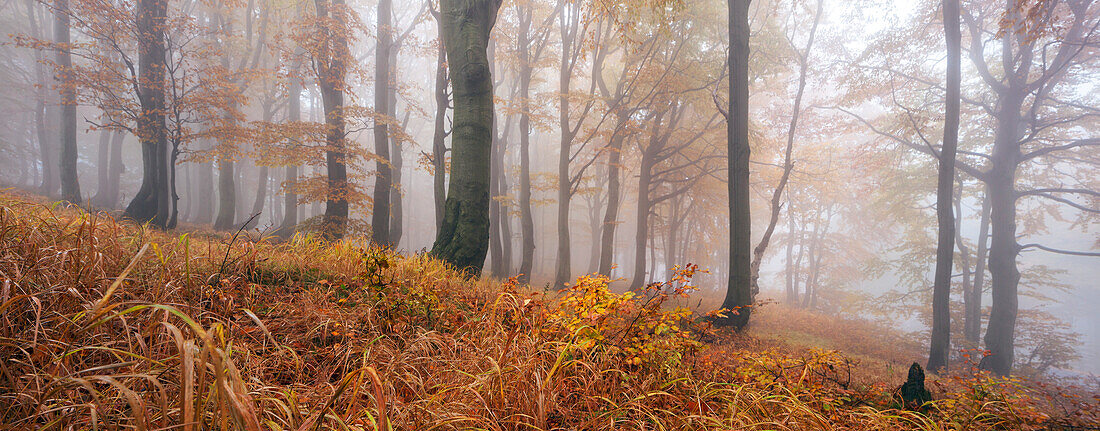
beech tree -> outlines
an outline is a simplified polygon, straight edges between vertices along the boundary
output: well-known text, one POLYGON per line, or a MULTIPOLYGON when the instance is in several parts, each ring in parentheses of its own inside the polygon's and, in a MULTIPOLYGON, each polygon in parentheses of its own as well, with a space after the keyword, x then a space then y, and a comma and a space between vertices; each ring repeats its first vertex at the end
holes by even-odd
POLYGON ((493 114, 492 81, 486 50, 502 0, 441 0, 442 41, 446 49, 454 101, 454 125, 452 131, 452 171, 442 224, 431 253, 462 270, 479 274, 488 249, 488 224, 489 188, 493 114))
POLYGON ((727 121, 728 169, 729 177, 728 184, 730 219, 730 263, 729 284, 721 308, 728 310, 725 316, 715 320, 719 325, 730 326, 736 329, 742 329, 747 325, 753 302, 751 282, 751 225, 749 202, 749 160, 750 156, 748 112, 748 84, 749 32, 748 11, 751 0, 729 0, 729 93, 727 121))

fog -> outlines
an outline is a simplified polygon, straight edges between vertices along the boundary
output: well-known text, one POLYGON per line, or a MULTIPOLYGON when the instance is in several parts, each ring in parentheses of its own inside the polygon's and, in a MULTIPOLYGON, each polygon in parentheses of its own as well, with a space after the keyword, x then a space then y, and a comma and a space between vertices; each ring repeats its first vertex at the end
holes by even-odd
MULTIPOLYGON (((431 0, 318 2, 168 0, 160 56, 148 61, 136 2, 77 0, 50 2, 8 0, 0 9, 0 98, 0 184, 179 231, 245 231, 277 241, 339 223, 340 235, 371 238, 406 253, 429 252, 435 247, 453 177, 489 170, 489 232, 483 276, 519 278, 551 291, 585 274, 603 272, 623 291, 668 278, 676 265, 699 264, 694 305, 701 313, 721 306, 731 278, 727 105, 730 101, 727 1, 505 0, 496 17, 487 48, 493 107, 490 152, 460 163, 451 159, 456 106, 455 95, 473 91, 444 83, 439 3, 431 0), (137 96, 152 87, 144 74, 151 68, 165 76, 160 106, 137 96), (346 171, 346 185, 333 178, 333 156, 346 171), (160 139, 140 123, 159 117, 160 139), (167 169, 148 179, 159 158, 167 169)), ((748 103, 751 246, 760 250, 757 303, 884 322, 929 343, 937 252, 937 163, 944 137, 947 56, 939 1, 756 0, 749 6, 748 103)), ((1037 373, 1100 374, 1100 88, 1100 4, 1087 0, 1034 0, 1006 13, 1004 1, 962 1, 961 102, 953 206, 958 222, 951 281, 951 359, 962 349, 983 348, 998 275, 989 260, 1002 237, 1024 246, 1009 259, 1019 269, 1014 371, 1037 373), (1005 184, 1012 193, 1012 233, 982 212, 997 200, 989 190, 1005 184), (1014 154, 1005 178, 996 167, 1004 150, 1014 154), (1006 138, 1016 150, 997 149, 1006 138)))

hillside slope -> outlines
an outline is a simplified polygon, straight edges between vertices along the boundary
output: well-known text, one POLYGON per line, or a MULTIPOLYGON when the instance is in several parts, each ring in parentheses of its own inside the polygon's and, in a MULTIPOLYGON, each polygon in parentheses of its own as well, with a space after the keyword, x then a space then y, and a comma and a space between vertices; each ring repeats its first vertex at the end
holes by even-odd
MULTIPOLYGON (((1097 399, 1040 390, 1033 385, 976 374, 954 376, 931 384, 937 399, 917 412, 896 409, 897 373, 881 370, 830 350, 804 348, 769 337, 716 333, 674 302, 690 290, 691 266, 657 289, 637 294, 611 293, 602 277, 583 277, 569 290, 549 296, 506 281, 468 279, 425 256, 399 256, 351 239, 331 244, 304 235, 282 244, 240 237, 165 233, 7 193, 0 195, 0 356, 0 420, 4 428, 107 429, 684 429, 1042 429, 1053 423, 1097 423, 1097 399)), ((858 354, 864 362, 893 363, 903 359, 886 357, 889 346, 868 347, 858 354)), ((829 334, 824 320, 811 320, 801 331, 818 338, 829 334)), ((853 324, 834 343, 861 343, 853 324)), ((789 314, 763 312, 763 322, 784 320, 789 314)))

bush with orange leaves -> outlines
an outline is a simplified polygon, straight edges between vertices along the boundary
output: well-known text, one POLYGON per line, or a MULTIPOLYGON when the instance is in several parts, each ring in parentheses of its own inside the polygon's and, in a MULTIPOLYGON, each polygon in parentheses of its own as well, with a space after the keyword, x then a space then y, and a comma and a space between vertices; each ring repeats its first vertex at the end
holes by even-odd
POLYGON ((628 364, 670 371, 679 367, 685 355, 695 352, 701 345, 692 335, 690 328, 692 312, 683 306, 665 307, 670 298, 685 297, 695 289, 689 282, 699 267, 691 264, 674 270, 674 276, 668 281, 650 284, 641 292, 629 291, 616 294, 609 289, 610 278, 597 274, 579 277, 575 284, 563 289, 564 295, 552 306, 549 321, 555 325, 552 330, 559 331, 571 341, 564 349, 574 355, 604 355, 623 360, 628 364))

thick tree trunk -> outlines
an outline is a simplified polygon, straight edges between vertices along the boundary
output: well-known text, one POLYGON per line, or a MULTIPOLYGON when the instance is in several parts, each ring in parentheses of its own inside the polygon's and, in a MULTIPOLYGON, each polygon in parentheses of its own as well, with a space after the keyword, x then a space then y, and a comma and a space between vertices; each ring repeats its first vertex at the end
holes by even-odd
POLYGON ((390 235, 390 199, 392 184, 388 122, 394 118, 390 101, 391 69, 390 65, 392 44, 392 0, 379 0, 377 7, 377 39, 374 101, 376 118, 373 131, 375 153, 378 158, 374 187, 372 222, 372 240, 382 247, 392 246, 390 235))
POLYGON ((958 140, 960 101, 960 82, 961 40, 959 0, 944 0, 942 4, 947 50, 946 102, 943 147, 939 156, 937 199, 938 240, 935 276, 933 290, 933 320, 929 359, 927 369, 935 373, 947 370, 948 351, 950 347, 950 300, 953 263, 955 231, 955 222, 952 203, 953 199, 954 169, 958 140))
POLYGON ((68 46, 71 42, 70 29, 69 0, 55 0, 55 41, 60 46, 57 52, 58 76, 58 84, 60 88, 61 120, 60 128, 61 146, 59 170, 62 190, 62 199, 77 205, 81 203, 81 196, 77 169, 78 149, 77 151, 76 88, 72 76, 72 64, 71 53, 68 46))
POLYGON ((989 266, 992 277, 992 307, 985 339, 986 348, 992 353, 981 361, 981 368, 1004 376, 1011 372, 1014 355, 1014 333, 1018 307, 1017 292, 1020 275, 1016 265, 1016 258, 1019 252, 1019 246, 1016 240, 1016 210, 1015 173, 1021 157, 1019 139, 1020 111, 1024 95, 1019 89, 1010 87, 1001 94, 996 119, 997 123, 988 182, 991 211, 991 244, 989 254, 989 266))
POLYGON ((523 283, 530 282, 535 248, 534 227, 531 199, 530 158, 530 136, 531 132, 530 117, 530 88, 533 70, 530 57, 530 32, 532 16, 531 8, 526 6, 516 6, 520 13, 520 27, 517 37, 517 52, 519 59, 519 78, 520 118, 519 122, 520 144, 520 168, 519 201, 521 236, 521 260, 519 270, 519 280, 523 283))
POLYGON ((139 64, 139 95, 141 110, 137 129, 142 148, 143 176, 141 187, 124 212, 127 216, 140 222, 150 222, 159 227, 166 227, 168 222, 167 212, 170 198, 167 194, 167 141, 164 112, 165 98, 165 71, 163 63, 165 52, 164 24, 167 19, 167 3, 159 0, 139 0, 137 6, 137 16, 139 64))
POLYGON ((716 319, 715 323, 722 326, 730 326, 739 330, 747 326, 753 302, 751 282, 751 223, 749 201, 750 195, 749 172, 750 146, 748 140, 748 78, 749 36, 748 11, 751 0, 729 0, 730 65, 729 84, 730 93, 727 120, 728 170, 729 174, 728 187, 730 219, 730 272, 727 292, 721 307, 733 311, 725 313, 727 317, 716 319))
POLYGON ((501 0, 441 0, 443 40, 446 49, 455 104, 452 140, 452 174, 445 207, 443 223, 432 249, 432 254, 461 270, 473 274, 479 274, 484 263, 488 245, 489 223, 488 213, 493 114, 492 80, 487 57, 487 48, 501 0))

